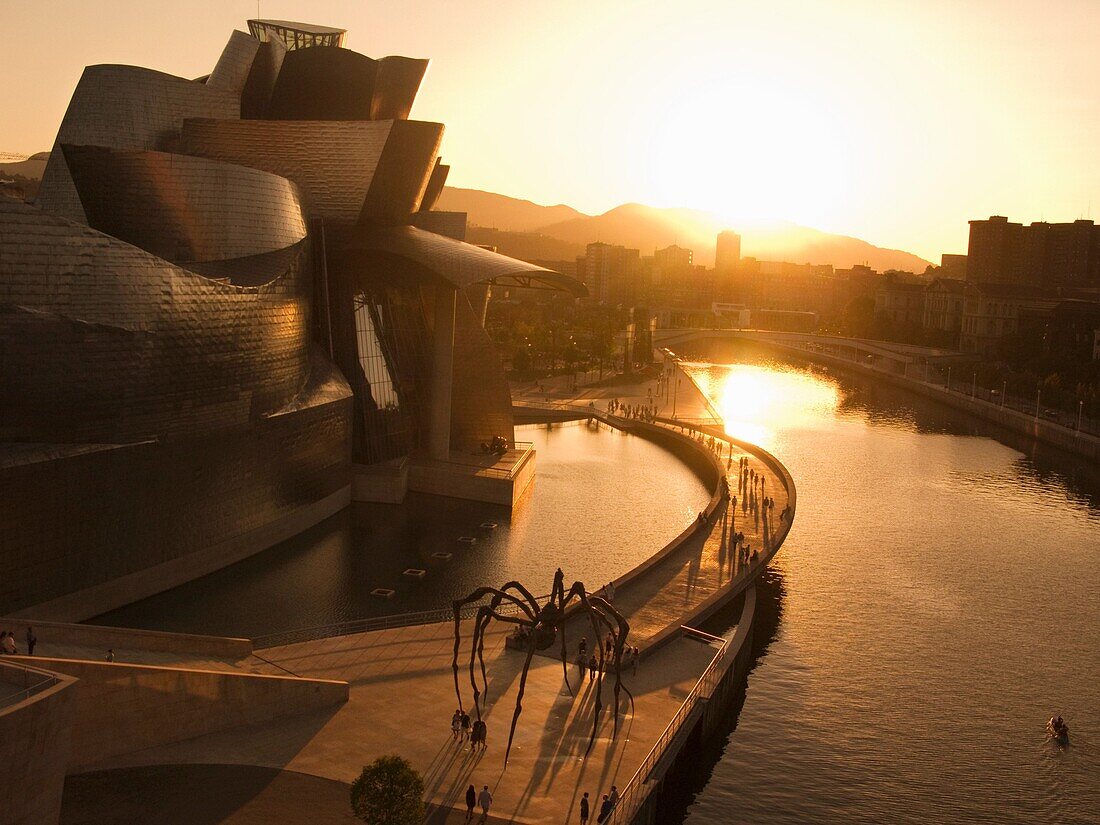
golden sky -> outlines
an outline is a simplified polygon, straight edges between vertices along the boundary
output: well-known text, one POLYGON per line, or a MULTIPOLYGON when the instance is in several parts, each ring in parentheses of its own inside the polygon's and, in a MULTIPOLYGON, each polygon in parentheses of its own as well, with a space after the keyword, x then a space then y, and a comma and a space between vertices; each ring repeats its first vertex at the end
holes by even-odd
MULTIPOLYGON (((349 47, 372 56, 401 54, 433 58, 412 117, 445 122, 444 158, 452 164, 451 183, 597 212, 628 201, 713 210, 736 226, 760 219, 781 218, 938 259, 940 252, 966 252, 967 219, 1003 213, 1017 220, 1068 220, 1100 214, 1100 51, 1100 0, 796 0, 678 0, 671 2, 596 0, 309 0, 262 0, 261 16, 345 26, 349 47)), ((231 30, 257 14, 255 0, 5 0, 0 10, 2 94, 0 151, 48 150, 74 85, 87 63, 130 63, 192 78, 210 71, 231 30)))

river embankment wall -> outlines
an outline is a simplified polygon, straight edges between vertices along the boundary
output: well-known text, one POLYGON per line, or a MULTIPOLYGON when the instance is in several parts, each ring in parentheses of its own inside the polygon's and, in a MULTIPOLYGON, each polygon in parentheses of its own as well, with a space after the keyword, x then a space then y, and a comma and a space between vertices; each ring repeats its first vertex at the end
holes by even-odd
POLYGON ((928 382, 822 352, 814 352, 757 337, 739 337, 735 334, 712 333, 702 335, 685 343, 691 344, 735 340, 753 344, 804 363, 813 363, 840 369, 851 375, 874 379, 933 400, 1015 433, 1059 448, 1096 463, 1100 463, 1100 438, 1037 416, 1031 415, 928 382))

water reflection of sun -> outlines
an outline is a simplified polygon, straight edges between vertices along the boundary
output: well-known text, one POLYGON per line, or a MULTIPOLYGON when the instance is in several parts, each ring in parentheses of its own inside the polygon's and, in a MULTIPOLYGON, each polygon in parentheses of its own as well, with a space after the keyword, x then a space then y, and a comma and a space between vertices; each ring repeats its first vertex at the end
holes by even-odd
POLYGON ((724 420, 726 431, 732 436, 766 446, 772 443, 776 430, 807 426, 823 418, 822 414, 834 411, 840 402, 837 386, 810 373, 775 365, 763 366, 744 364, 721 366, 695 364, 685 366, 724 420))

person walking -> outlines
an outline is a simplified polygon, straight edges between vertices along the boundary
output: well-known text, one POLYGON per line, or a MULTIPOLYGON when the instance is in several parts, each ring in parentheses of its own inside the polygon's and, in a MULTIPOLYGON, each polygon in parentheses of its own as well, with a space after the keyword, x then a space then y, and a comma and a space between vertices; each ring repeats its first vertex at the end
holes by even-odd
POLYGON ((471 723, 471 719, 468 713, 462 712, 460 723, 461 727, 461 740, 465 741, 469 738, 471 723))
POLYGON ((619 793, 617 789, 617 786, 613 785, 610 793, 608 798, 611 803, 613 809, 619 800, 619 793))
POLYGON ((592 655, 589 660, 590 677, 590 681, 595 681, 597 672, 599 664, 596 656, 592 655))
POLYGON ((487 819, 488 815, 493 799, 491 792, 489 790, 486 784, 478 795, 478 802, 482 810, 482 815, 481 820, 484 821, 487 819))
POLYGON ((460 734, 461 720, 462 713, 460 709, 456 709, 453 714, 451 722, 452 736, 455 741, 457 741, 460 734))
POLYGON ((112 649, 108 649, 105 659, 105 661, 110 662, 114 662, 115 658, 114 652, 112 647, 112 649))
POLYGON ((28 626, 25 633, 28 655, 29 656, 33 656, 35 647, 37 642, 37 638, 33 631, 33 627, 28 626))
POLYGON ((0 635, 0 653, 8 655, 15 655, 17 651, 13 632, 3 631, 0 635))
POLYGON ((465 799, 467 808, 466 823, 472 820, 477 799, 477 793, 474 785, 470 784, 465 795, 465 799))
POLYGON ((580 802, 580 821, 581 825, 587 825, 590 814, 589 796, 588 792, 584 792, 583 796, 580 802))
POLYGON ((599 814, 597 818, 597 823, 604 823, 610 815, 614 805, 611 803, 608 795, 604 794, 603 796, 599 814))

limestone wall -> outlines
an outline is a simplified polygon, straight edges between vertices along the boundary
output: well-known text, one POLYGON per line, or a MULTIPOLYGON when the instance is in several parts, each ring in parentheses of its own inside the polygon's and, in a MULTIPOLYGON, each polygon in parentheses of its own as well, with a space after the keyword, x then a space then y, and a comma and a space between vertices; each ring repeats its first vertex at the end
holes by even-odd
POLYGON ((239 659, 249 656, 252 651, 251 639, 197 635, 93 625, 37 621, 32 619, 0 618, 0 626, 15 633, 22 653, 27 626, 33 627, 39 646, 53 644, 100 648, 105 651, 110 648, 132 650, 141 650, 239 659))
POLYGON ((51 825, 58 822, 68 756, 74 680, 36 668, 0 661, 0 763, 3 767, 4 785, 0 802, 0 825, 51 825), (14 692, 57 676, 57 681, 32 694, 10 704, 4 703, 14 692))
POLYGON ((348 700, 348 686, 346 682, 89 661, 45 658, 37 660, 49 669, 78 678, 72 693, 72 724, 69 772, 75 772, 108 758, 227 729, 337 706, 348 700))

